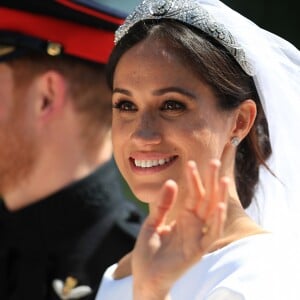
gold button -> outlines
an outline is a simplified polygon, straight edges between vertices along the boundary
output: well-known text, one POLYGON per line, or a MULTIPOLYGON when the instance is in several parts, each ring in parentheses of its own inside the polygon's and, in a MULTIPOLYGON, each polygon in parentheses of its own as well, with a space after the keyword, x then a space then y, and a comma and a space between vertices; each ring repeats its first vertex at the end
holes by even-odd
POLYGON ((52 56, 56 56, 61 54, 62 50, 62 45, 58 43, 50 42, 49 42, 47 47, 47 51, 48 55, 52 56))

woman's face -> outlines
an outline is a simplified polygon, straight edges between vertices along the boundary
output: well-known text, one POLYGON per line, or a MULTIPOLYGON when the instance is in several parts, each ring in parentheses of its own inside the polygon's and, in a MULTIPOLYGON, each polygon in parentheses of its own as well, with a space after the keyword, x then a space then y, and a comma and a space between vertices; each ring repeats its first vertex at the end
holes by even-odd
POLYGON ((146 39, 129 50, 122 56, 116 67, 113 84, 113 125, 112 130, 115 159, 122 173, 135 195, 141 200, 147 202, 154 200, 162 185, 168 179, 173 179, 178 183, 180 192, 184 193, 186 185, 185 173, 187 160, 195 160, 202 176, 206 171, 210 158, 220 158, 225 144, 230 140, 230 132, 232 128, 233 120, 230 113, 222 111, 217 106, 217 100, 210 87, 202 82, 190 69, 188 65, 178 58, 172 49, 162 42, 146 39))

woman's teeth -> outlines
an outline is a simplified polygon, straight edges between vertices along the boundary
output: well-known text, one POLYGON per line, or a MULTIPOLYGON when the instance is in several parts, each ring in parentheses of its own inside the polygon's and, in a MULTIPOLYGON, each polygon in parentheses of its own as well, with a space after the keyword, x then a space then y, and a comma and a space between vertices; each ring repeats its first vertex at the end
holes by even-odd
POLYGON ((166 159, 152 160, 134 160, 134 162, 135 166, 143 168, 149 168, 154 167, 159 165, 163 165, 169 162, 170 162, 171 158, 164 158, 166 159))

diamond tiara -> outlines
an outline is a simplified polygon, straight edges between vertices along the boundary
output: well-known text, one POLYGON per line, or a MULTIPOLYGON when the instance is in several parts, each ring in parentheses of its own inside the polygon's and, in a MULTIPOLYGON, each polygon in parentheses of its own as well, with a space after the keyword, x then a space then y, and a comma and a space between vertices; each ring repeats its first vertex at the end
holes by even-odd
POLYGON ((233 56, 245 72, 249 75, 254 75, 253 70, 250 63, 247 61, 245 52, 233 36, 224 26, 218 22, 195 0, 143 0, 125 20, 124 24, 119 27, 115 34, 115 45, 129 32, 130 28, 140 21, 152 19, 174 19, 195 27, 201 30, 221 43, 233 56))

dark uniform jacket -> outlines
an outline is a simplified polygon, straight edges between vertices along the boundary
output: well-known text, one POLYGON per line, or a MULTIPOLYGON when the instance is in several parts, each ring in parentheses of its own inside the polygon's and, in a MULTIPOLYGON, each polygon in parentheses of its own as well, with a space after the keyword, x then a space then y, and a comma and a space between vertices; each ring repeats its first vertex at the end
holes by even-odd
POLYGON ((0 208, 0 300, 50 300, 59 299, 53 287, 54 280, 64 282, 70 275, 78 281, 77 286, 89 286, 92 290, 92 294, 78 299, 94 299, 104 271, 109 266, 117 261, 133 248, 135 240, 143 215, 132 203, 125 200, 121 192, 118 174, 114 164, 110 162, 99 169, 91 175, 44 199, 32 205, 13 213, 7 211, 1 201, 0 208))

